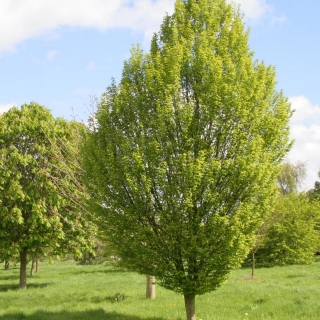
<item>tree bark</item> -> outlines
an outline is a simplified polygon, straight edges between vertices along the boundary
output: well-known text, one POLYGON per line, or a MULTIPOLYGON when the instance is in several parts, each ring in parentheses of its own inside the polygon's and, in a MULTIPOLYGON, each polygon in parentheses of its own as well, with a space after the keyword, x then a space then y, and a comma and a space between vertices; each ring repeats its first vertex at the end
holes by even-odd
POLYGON ((35 263, 35 258, 32 258, 32 262, 30 272, 30 276, 33 276, 34 272, 35 265, 34 267, 35 263))
POLYGON ((254 251, 252 251, 252 280, 254 278, 255 266, 255 258, 254 251))
POLYGON ((156 298, 155 283, 155 277, 153 276, 147 275, 146 278, 147 282, 146 287, 146 298, 149 299, 154 299, 156 298))
POLYGON ((27 248, 23 248, 20 252, 20 281, 19 288, 22 289, 27 289, 26 279, 26 275, 27 257, 27 248))
POLYGON ((5 262, 5 270, 8 270, 10 266, 10 263, 7 259, 5 262))
POLYGON ((38 272, 39 270, 39 259, 36 255, 36 267, 35 272, 38 272))
POLYGON ((195 296, 184 295, 185 305, 186 310, 187 320, 196 320, 195 309, 195 296))

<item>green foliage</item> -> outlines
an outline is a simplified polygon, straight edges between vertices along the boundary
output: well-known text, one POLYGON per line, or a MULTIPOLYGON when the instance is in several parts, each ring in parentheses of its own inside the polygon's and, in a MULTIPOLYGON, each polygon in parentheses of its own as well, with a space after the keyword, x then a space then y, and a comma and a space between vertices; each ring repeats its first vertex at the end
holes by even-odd
MULTIPOLYGON (((320 182, 318 181, 315 182, 314 190, 314 194, 318 200, 320 197, 320 182)), ((320 171, 318 174, 319 178, 320 176, 320 171)))
POLYGON ((69 252, 80 255, 83 250, 89 250, 92 246, 91 234, 94 230, 93 226, 85 219, 84 202, 88 197, 85 190, 81 185, 82 173, 79 172, 77 163, 79 142, 81 138, 82 125, 74 122, 68 122, 63 119, 54 119, 49 110, 35 103, 28 105, 23 105, 21 109, 13 108, 0 116, 0 256, 5 259, 15 256, 24 249, 28 250, 30 254, 39 256, 50 255, 63 255, 69 252))
POLYGON ((112 255, 112 250, 110 253, 109 246, 105 243, 97 239, 94 239, 94 247, 92 251, 83 253, 82 257, 78 258, 75 258, 79 265, 80 264, 86 265, 97 264, 107 263, 111 261, 110 260, 109 256, 112 255))
POLYGON ((145 54, 137 47, 132 49, 131 58, 125 62, 121 81, 118 86, 113 82, 104 95, 96 113, 92 118, 84 149, 85 164, 88 175, 88 185, 95 185, 91 191, 95 201, 94 210, 106 235, 115 244, 120 255, 127 266, 141 273, 155 275, 159 284, 166 288, 191 296, 214 290, 226 280, 231 269, 238 267, 249 250, 254 230, 259 226, 276 192, 275 180, 279 172, 279 167, 289 147, 288 138, 288 122, 291 112, 286 98, 275 90, 275 70, 258 62, 253 62, 253 56, 248 46, 248 35, 242 22, 240 13, 224 1, 201 0, 197 1, 176 1, 174 15, 165 17, 160 33, 153 37, 150 54, 145 54))
MULTIPOLYGON (((300 162, 293 164, 289 162, 284 162, 281 167, 281 171, 277 178, 277 184, 281 195, 286 196, 291 195, 291 197, 286 200, 289 202, 297 195, 298 189, 301 185, 306 175, 306 167, 305 163, 300 162)), ((254 273, 255 262, 255 258, 254 256, 262 245, 270 239, 268 239, 270 229, 277 223, 286 223, 282 213, 278 213, 280 209, 277 202, 275 208, 271 210, 267 217, 256 231, 255 236, 254 242, 252 246, 251 251, 244 263, 246 265, 251 264, 253 273, 254 273)), ((269 261, 273 261, 274 265, 278 263, 272 260, 271 256, 269 261)), ((260 260, 259 265, 264 265, 260 260)), ((277 200, 279 201, 279 197, 277 200)))
MULTIPOLYGON (((319 201, 320 199, 320 181, 316 181, 314 185, 314 189, 312 189, 308 191, 308 195, 311 200, 315 200, 319 201)), ((318 173, 318 177, 320 178, 320 170, 318 173)))
POLYGON ((314 256, 319 247, 319 233, 317 229, 320 220, 320 203, 309 200, 306 194, 291 194, 287 196, 279 195, 276 200, 273 212, 268 219, 273 219, 266 233, 264 240, 256 253, 257 263, 258 266, 269 266, 291 264, 306 264, 314 261, 314 256))

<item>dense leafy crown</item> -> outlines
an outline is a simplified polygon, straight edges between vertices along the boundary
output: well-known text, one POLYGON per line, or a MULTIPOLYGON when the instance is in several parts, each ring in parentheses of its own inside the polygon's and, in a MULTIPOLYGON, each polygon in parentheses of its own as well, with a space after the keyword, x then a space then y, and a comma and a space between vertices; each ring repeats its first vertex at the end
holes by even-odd
POLYGON ((87 196, 80 184, 80 177, 76 170, 77 145, 81 128, 79 124, 61 119, 54 119, 49 110, 35 103, 29 105, 23 105, 21 109, 13 108, 0 116, 0 243, 1 247, 0 258, 12 256, 24 248, 35 251, 40 255, 46 253, 62 254, 68 252, 79 254, 82 249, 90 248, 92 244, 90 232, 94 231, 91 225, 86 222, 81 211, 81 201, 87 196))
POLYGON ((86 145, 87 169, 99 191, 95 190, 96 201, 103 204, 100 208, 101 219, 111 240, 116 243, 120 254, 129 266, 142 273, 155 275, 165 287, 190 295, 203 293, 214 289, 222 283, 231 269, 239 265, 247 253, 252 233, 259 224, 275 192, 275 181, 280 163, 288 149, 288 120, 291 114, 289 104, 282 94, 275 90, 275 70, 258 62, 253 62, 253 56, 248 47, 248 36, 238 11, 221 0, 178 1, 173 15, 165 17, 159 34, 155 35, 152 41, 150 53, 144 55, 138 47, 133 48, 131 58, 125 63, 120 85, 112 84, 104 95, 100 106, 91 123, 92 127, 86 145))

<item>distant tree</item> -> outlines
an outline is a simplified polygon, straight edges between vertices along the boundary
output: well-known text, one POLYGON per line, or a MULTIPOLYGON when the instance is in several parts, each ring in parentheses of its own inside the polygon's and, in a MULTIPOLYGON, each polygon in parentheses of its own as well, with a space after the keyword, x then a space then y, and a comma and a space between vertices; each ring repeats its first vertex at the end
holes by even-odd
MULTIPOLYGON (((297 162, 295 165, 289 162, 285 162, 281 167, 281 171, 277 178, 277 184, 279 188, 279 191, 282 195, 287 196, 298 192, 298 190, 306 176, 306 165, 302 162, 297 162)), ((245 263, 250 262, 252 267, 252 279, 254 276, 255 263, 256 257, 256 253, 259 252, 260 247, 263 246, 264 242, 268 241, 269 231, 275 223, 285 223, 283 216, 278 210, 270 210, 268 217, 264 221, 260 227, 256 230, 255 235, 255 239, 251 248, 250 253, 245 263)))
MULTIPOLYGON (((314 194, 318 200, 319 198, 320 200, 320 181, 316 181, 314 187, 314 194)), ((320 178, 320 170, 318 173, 318 177, 320 178)))
MULTIPOLYGON (((320 181, 316 181, 314 185, 314 188, 308 191, 308 195, 311 200, 320 200, 320 181)), ((318 173, 318 177, 320 178, 320 170, 318 173)))
POLYGON ((283 195, 287 195, 290 193, 294 192, 298 192, 298 190, 306 176, 306 164, 302 162, 299 162, 295 164, 293 164, 289 162, 285 162, 282 166, 281 172, 278 177, 277 180, 280 190, 283 195))
POLYGON ((271 214, 270 212, 267 217, 257 230, 255 231, 254 236, 254 240, 249 254, 246 259, 244 263, 246 265, 251 265, 251 278, 254 279, 256 264, 256 257, 257 253, 266 240, 268 236, 269 229, 281 218, 274 210, 271 210, 271 214))
POLYGON ((92 224, 85 219, 85 202, 88 196, 81 184, 81 175, 77 163, 79 142, 81 137, 80 133, 83 129, 81 125, 74 122, 68 122, 62 119, 54 119, 49 110, 35 103, 28 105, 23 105, 21 109, 13 108, 0 116, 0 247, 9 255, 18 252, 20 257, 20 288, 26 289, 26 268, 28 251, 36 250, 39 257, 43 254, 60 255, 70 252, 80 256, 82 250, 90 250, 92 243, 91 238, 94 231, 92 224))
POLYGON ((296 194, 292 193, 287 196, 281 194, 277 197, 272 215, 276 219, 268 229, 263 242, 257 250, 256 255, 259 266, 269 266, 291 264, 307 264, 314 261, 314 256, 318 249, 320 240, 317 228, 320 220, 320 203, 314 201, 310 201, 305 193, 296 194))
POLYGON ((239 266, 250 249, 253 233, 260 224, 276 192, 275 180, 279 172, 279 167, 289 147, 288 138, 288 122, 291 112, 286 98, 275 90, 275 70, 255 61, 248 46, 248 38, 238 10, 234 10, 234 6, 221 0, 176 1, 174 15, 165 17, 160 33, 153 37, 150 54, 144 55, 138 47, 133 49, 129 61, 125 62, 120 85, 113 83, 104 95, 98 110, 92 119, 84 150, 85 164, 88 176, 88 184, 96 185, 92 192, 96 204, 101 205, 94 208, 109 239, 115 244, 120 255, 130 268, 143 274, 156 276, 158 284, 184 295, 187 316, 188 320, 195 319, 195 296, 217 289, 227 278, 231 270, 239 266))

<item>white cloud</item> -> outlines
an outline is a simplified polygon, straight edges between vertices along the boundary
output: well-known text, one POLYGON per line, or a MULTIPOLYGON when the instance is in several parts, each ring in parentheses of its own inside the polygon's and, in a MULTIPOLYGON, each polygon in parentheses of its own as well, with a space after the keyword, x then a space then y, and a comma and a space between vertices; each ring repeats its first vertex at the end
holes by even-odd
POLYGON ((46 56, 46 58, 48 61, 52 61, 55 56, 59 54, 59 51, 55 50, 52 50, 48 52, 46 56))
POLYGON ((0 114, 1 114, 7 111, 11 108, 17 104, 14 103, 10 103, 6 104, 0 104, 0 114))
POLYGON ((295 140, 294 145, 288 156, 289 160, 294 163, 301 161, 307 163, 307 177, 303 188, 307 190, 313 188, 315 181, 319 179, 317 174, 320 169, 320 125, 319 121, 320 117, 320 106, 312 104, 306 97, 301 96, 299 97, 293 97, 289 99, 295 112, 290 122, 291 132, 291 139, 295 140))
POLYGON ((0 19, 1 23, 0 34, 0 51, 13 50, 16 44, 24 40, 42 35, 60 26, 83 27, 92 27, 104 30, 116 27, 124 27, 136 30, 143 31, 146 35, 155 30, 159 27, 165 11, 173 12, 173 0, 138 0, 134 1, 128 0, 115 0, 111 1, 99 0, 70 0, 66 1, 62 0, 2 0, 0 3, 0 19))
POLYGON ((292 105, 292 107, 295 111, 291 120, 291 123, 295 124, 296 123, 306 122, 306 121, 310 124, 314 123, 315 121, 320 119, 320 106, 316 105, 312 105, 312 104, 307 98, 303 96, 298 96, 300 97, 294 97, 290 98, 290 102, 292 105))
MULTIPOLYGON (((244 12, 246 20, 247 19, 258 20, 262 18, 267 12, 272 11, 272 7, 264 0, 237 0, 233 1, 241 5, 241 9, 243 13, 244 12)), ((232 2, 232 0, 228 0, 228 2, 232 2)))
POLYGON ((89 61, 85 68, 86 68, 86 70, 90 71, 95 69, 96 63, 95 65, 95 61, 89 61))
POLYGON ((274 16, 272 19, 272 24, 283 24, 283 23, 287 22, 287 18, 283 15, 281 16, 274 16))
MULTIPOLYGON (((48 34, 53 30, 61 26, 80 27, 89 27, 98 28, 104 30, 117 27, 130 29, 143 32, 146 38, 150 39, 152 33, 158 31, 165 12, 172 14, 175 0, 114 0, 110 1, 102 0, 17 0, 0 0, 0 19, 1 23, 0 34, 0 52, 14 50, 15 46, 20 42, 28 39, 48 34)), ((263 0, 236 0, 237 3, 241 3, 242 9, 247 19, 260 19, 271 7, 263 0)))

